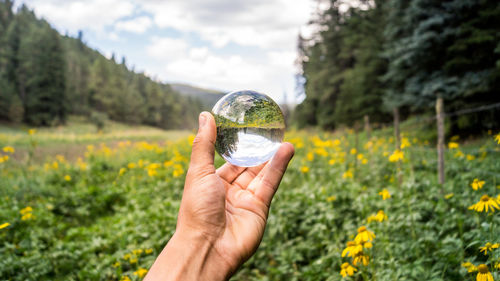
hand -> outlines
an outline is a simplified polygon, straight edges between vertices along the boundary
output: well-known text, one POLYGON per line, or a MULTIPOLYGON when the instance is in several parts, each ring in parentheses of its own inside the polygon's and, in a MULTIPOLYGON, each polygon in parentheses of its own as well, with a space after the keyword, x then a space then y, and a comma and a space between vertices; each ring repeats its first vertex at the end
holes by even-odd
POLYGON ((271 202, 294 151, 293 146, 289 143, 283 143, 271 161, 256 167, 244 168, 235 166, 228 163, 216 170, 214 166, 214 145, 216 138, 216 126, 213 116, 204 111, 200 116, 200 127, 193 144, 190 166, 186 178, 183 196, 179 212, 176 232, 151 269, 146 279, 151 280, 162 279, 175 280, 222 280, 227 279, 245 261, 255 252, 263 236, 271 202), (187 263, 184 269, 178 264, 187 263))

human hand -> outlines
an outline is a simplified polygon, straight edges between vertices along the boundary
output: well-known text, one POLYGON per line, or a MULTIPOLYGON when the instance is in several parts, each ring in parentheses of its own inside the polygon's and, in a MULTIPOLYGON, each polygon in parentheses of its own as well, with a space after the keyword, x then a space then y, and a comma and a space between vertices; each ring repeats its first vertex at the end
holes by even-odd
POLYGON ((206 111, 200 115, 200 127, 193 144, 190 166, 186 178, 181 206, 179 212, 176 232, 156 261, 146 279, 151 280, 163 279, 174 280, 221 280, 228 279, 231 274, 256 251, 264 233, 271 201, 289 162, 295 150, 290 143, 283 143, 271 161, 256 167, 245 168, 232 165, 228 163, 216 170, 214 166, 214 146, 216 138, 216 125, 213 116, 206 111))

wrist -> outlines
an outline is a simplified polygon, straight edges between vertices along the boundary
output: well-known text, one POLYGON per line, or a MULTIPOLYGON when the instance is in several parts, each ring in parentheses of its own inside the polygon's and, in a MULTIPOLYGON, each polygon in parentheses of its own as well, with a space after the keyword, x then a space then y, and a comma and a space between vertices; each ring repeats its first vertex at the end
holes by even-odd
POLYGON ((217 252, 214 246, 214 243, 201 234, 194 231, 186 232, 179 232, 177 230, 168 243, 151 268, 149 273, 145 280, 151 281, 156 280, 228 280, 232 271, 231 267, 217 252))

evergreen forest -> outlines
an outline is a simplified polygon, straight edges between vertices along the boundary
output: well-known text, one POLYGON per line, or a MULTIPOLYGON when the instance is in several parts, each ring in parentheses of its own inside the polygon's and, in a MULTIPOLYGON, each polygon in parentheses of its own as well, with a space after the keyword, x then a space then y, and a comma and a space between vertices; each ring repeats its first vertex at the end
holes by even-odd
MULTIPOLYGON (((324 129, 332 129, 342 125, 352 126, 368 115, 371 121, 382 123, 392 121, 393 108, 397 108, 403 118, 415 115, 435 114, 434 106, 438 97, 443 98, 445 111, 450 112, 500 103, 500 2, 493 0, 391 0, 357 1, 359 5, 347 8, 344 0, 319 1, 329 8, 320 10, 309 23, 316 31, 310 39, 300 35, 298 40, 300 74, 297 79, 300 92, 307 98, 296 108, 295 119, 299 126, 319 126, 324 129)), ((500 119, 500 109, 496 109, 460 116, 451 116, 449 125, 451 132, 465 134, 477 132, 482 129, 494 129, 500 119)))

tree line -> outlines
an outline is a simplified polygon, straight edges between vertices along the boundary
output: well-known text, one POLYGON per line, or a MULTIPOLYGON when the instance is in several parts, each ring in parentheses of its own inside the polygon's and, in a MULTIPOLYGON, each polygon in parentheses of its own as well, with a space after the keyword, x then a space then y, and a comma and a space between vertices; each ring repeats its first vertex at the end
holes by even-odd
POLYGON ((134 124, 145 124, 168 129, 192 127, 197 123, 197 113, 201 111, 201 105, 198 100, 181 95, 171 89, 169 85, 153 81, 143 73, 137 73, 128 68, 124 57, 119 64, 114 56, 108 59, 95 50, 88 47, 83 41, 82 31, 76 38, 61 35, 44 20, 37 18, 32 10, 23 5, 16 11, 13 10, 13 0, 0 0, 0 120, 8 122, 22 122, 38 126, 47 126, 64 123, 69 115, 75 114, 100 118, 107 118, 117 121, 134 124))
MULTIPOLYGON (((320 1, 329 7, 315 14, 310 24, 317 30, 311 38, 299 37, 298 48, 299 52, 298 63, 301 70, 297 84, 307 98, 296 108, 294 120, 300 126, 319 126, 326 129, 331 129, 341 125, 352 125, 367 115, 375 122, 387 122, 391 120, 393 108, 398 108, 402 117, 433 112, 437 96, 444 98, 446 112, 500 102, 500 2, 492 0, 384 0, 356 1, 357 5, 346 8, 346 2, 339 0, 320 1)), ((499 128, 500 110, 496 110, 461 116, 451 116, 450 131, 469 131, 499 128)))

